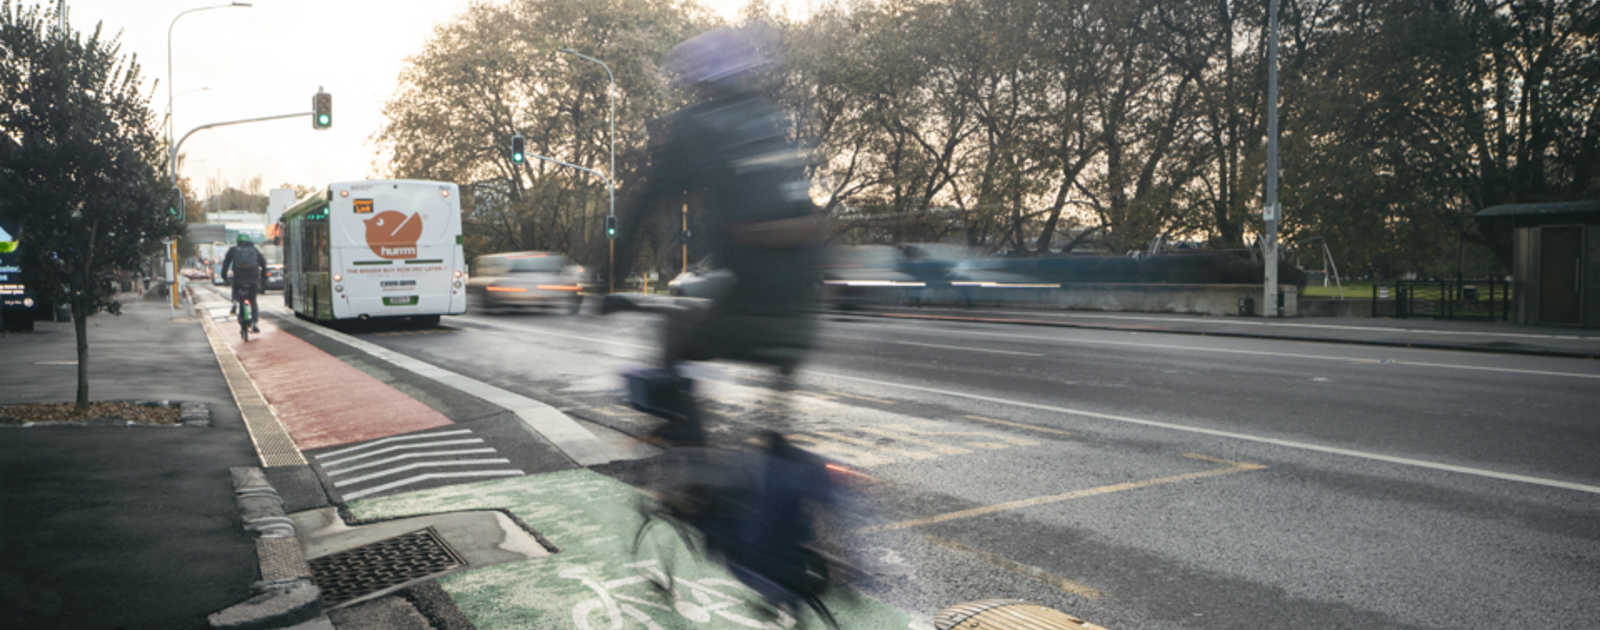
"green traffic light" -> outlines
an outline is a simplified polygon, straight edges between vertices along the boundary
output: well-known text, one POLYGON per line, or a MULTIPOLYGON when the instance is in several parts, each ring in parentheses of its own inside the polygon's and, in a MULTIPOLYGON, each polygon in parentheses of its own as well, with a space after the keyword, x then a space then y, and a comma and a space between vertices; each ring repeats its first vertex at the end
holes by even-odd
POLYGON ((323 114, 318 116, 319 124, 326 126, 330 125, 331 121, 331 115, 323 114))
POLYGON ((513 162, 518 163, 524 162, 525 158, 523 153, 518 152, 512 154, 512 158, 513 162))

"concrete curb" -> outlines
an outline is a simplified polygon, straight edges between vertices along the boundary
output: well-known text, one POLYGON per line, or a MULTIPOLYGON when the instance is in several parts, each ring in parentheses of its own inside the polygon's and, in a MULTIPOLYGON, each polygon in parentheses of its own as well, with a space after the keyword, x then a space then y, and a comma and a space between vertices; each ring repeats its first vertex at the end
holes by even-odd
POLYGON ((247 630, 289 627, 324 619, 319 600, 321 592, 311 579, 311 572, 296 534, 293 522, 284 512, 283 501, 258 467, 232 467, 230 473, 244 529, 257 535, 255 543, 260 579, 251 586, 256 595, 207 617, 212 629, 247 630))
MULTIPOLYGON (((1105 330, 1129 332, 1142 332, 1257 339, 1271 339, 1304 342, 1440 350, 1464 351, 1491 354, 1511 354, 1567 358, 1600 359, 1600 352, 1568 351, 1533 348, 1505 347, 1487 347, 1469 344, 1422 341, 1398 341, 1323 337, 1277 333, 1267 334, 1254 332, 1193 330, 1145 325, 1132 326, 1029 319, 973 317, 935 314, 885 313, 862 310, 857 310, 843 316, 856 316, 895 320, 918 320, 991 323, 1015 325, 1105 330)), ((1381 328, 1374 332, 1384 333, 1381 328)))

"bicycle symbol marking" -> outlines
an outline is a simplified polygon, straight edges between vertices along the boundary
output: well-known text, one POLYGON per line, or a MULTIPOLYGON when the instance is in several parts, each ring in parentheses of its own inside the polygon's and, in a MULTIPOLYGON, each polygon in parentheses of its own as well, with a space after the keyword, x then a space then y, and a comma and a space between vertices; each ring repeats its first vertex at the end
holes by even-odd
POLYGON ((798 621, 783 610, 773 610, 771 620, 756 619, 741 613, 740 608, 748 609, 759 596, 736 580, 720 578, 704 578, 693 580, 678 576, 673 577, 673 592, 662 594, 653 585, 667 583, 667 576, 654 559, 625 564, 635 573, 627 577, 604 580, 588 566, 575 566, 560 570, 559 577, 578 581, 594 593, 595 598, 582 601, 572 609, 573 621, 578 630, 623 630, 629 618, 646 630, 665 630, 653 615, 665 612, 696 624, 708 624, 715 619, 721 619, 740 627, 758 630, 791 630, 798 621), (644 596, 625 593, 620 590, 640 584, 646 585, 644 596), (730 592, 748 595, 743 598, 730 592))

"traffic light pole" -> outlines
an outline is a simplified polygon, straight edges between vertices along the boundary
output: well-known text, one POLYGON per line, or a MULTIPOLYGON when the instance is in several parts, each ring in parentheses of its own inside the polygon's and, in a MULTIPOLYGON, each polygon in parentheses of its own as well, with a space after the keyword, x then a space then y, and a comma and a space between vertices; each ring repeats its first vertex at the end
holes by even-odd
MULTIPOLYGON (((178 195, 177 208, 180 222, 186 221, 186 210, 183 196, 177 182, 176 159, 182 144, 195 133, 206 129, 257 122, 294 118, 312 115, 312 111, 298 113, 269 116, 210 123, 193 128, 185 134, 169 149, 169 176, 178 195)), ((172 309, 177 310, 179 303, 178 286, 181 278, 179 257, 174 243, 173 248, 169 250, 172 254, 173 281, 170 288, 172 309)))
MULTIPOLYGON (((536 154, 528 153, 527 157, 538 159, 578 170, 596 176, 606 183, 610 196, 610 212, 608 216, 615 216, 614 212, 615 188, 611 179, 601 172, 558 159, 536 154)), ((608 235, 608 263, 607 267, 608 287, 608 292, 614 292, 615 288, 614 267, 614 239, 608 235)))

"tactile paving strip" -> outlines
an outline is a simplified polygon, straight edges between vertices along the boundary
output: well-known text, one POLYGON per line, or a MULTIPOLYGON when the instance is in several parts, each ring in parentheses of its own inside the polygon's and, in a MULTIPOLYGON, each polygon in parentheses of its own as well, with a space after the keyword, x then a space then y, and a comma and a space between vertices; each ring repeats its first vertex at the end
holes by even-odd
POLYGON ((951 606, 939 612, 934 619, 934 627, 938 630, 1105 630, 1104 628, 1063 612, 1018 600, 997 599, 978 601, 951 606))
POLYGON ((221 333, 213 322, 202 317, 202 323, 225 378, 233 395, 249 434, 264 467, 289 466, 304 466, 307 462, 252 381, 240 361, 221 339, 221 333))

